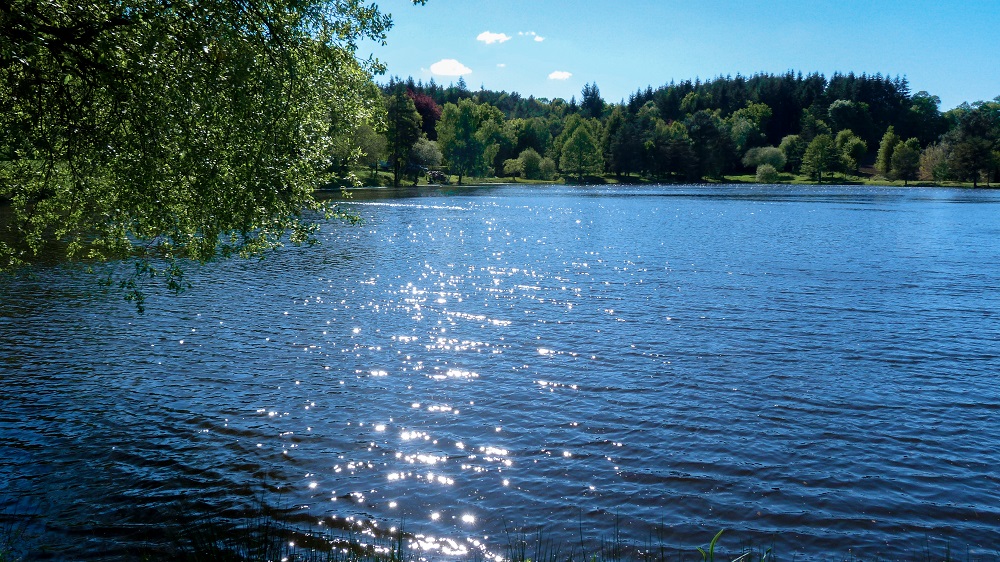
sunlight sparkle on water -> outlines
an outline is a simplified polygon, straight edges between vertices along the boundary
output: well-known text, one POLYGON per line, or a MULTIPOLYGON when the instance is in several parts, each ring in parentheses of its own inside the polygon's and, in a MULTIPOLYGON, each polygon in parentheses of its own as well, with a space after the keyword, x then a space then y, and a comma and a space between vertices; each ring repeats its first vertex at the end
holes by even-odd
POLYGON ((488 447, 479 447, 479 451, 485 455, 492 456, 506 456, 510 454, 508 450, 490 446, 488 447))

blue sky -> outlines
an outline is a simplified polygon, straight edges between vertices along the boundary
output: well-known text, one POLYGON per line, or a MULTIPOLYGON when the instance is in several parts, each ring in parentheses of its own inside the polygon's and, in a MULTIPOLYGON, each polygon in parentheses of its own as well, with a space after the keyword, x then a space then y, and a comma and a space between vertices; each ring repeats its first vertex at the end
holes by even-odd
POLYGON ((906 76, 913 91, 925 90, 941 98, 943 111, 966 101, 988 100, 1000 96, 1000 0, 867 0, 649 1, 645 0, 429 0, 425 6, 413 6, 410 0, 383 0, 378 4, 395 19, 386 46, 363 46, 361 55, 371 53, 388 65, 388 74, 447 84, 458 81, 460 72, 470 88, 515 91, 525 96, 578 98, 585 83, 596 83, 606 101, 618 102, 639 88, 699 77, 705 79, 723 75, 819 71, 828 77, 835 71, 906 76))

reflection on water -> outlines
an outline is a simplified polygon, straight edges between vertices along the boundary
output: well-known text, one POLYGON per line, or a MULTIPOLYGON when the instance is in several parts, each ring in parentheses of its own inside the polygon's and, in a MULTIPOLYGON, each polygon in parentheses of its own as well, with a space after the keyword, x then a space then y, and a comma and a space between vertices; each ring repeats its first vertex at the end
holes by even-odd
POLYGON ((700 544, 722 527, 760 544, 777 532, 781 551, 895 556, 931 539, 990 553, 1000 542, 995 426, 1000 408, 997 312, 1000 308, 997 196, 991 192, 841 187, 685 187, 626 188, 500 187, 451 193, 358 191, 350 204, 366 220, 362 227, 326 224, 320 247, 284 249, 264 261, 209 264, 190 272, 195 289, 178 297, 152 295, 142 317, 114 295, 100 294, 90 276, 57 266, 1 282, 0 497, 31 503, 45 522, 56 558, 106 558, 159 538, 149 530, 183 504, 181 519, 207 513, 236 520, 267 490, 266 501, 291 523, 357 529, 374 536, 402 524, 434 558, 503 551, 505 527, 543 528, 552 540, 599 540, 615 530, 641 544, 655 532, 679 547, 700 544))

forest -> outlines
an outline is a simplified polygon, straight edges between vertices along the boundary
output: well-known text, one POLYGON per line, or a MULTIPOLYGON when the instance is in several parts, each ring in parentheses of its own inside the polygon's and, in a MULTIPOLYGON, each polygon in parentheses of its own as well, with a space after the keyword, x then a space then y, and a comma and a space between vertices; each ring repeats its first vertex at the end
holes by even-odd
POLYGON ((939 98, 923 90, 912 94, 906 78, 851 73, 826 76, 788 72, 782 75, 761 74, 688 81, 640 89, 618 104, 605 102, 596 83, 584 86, 579 100, 524 97, 514 92, 469 89, 463 79, 448 86, 392 77, 382 86, 387 122, 362 126, 356 133, 362 159, 374 174, 379 166, 392 172, 392 182, 397 185, 426 173, 431 182, 446 180, 445 171, 461 180, 469 176, 588 182, 619 181, 700 182, 742 176, 768 183, 796 176, 815 182, 864 178, 885 181, 964 182, 977 186, 996 182, 1000 168, 1000 99, 970 103, 942 112, 939 98))

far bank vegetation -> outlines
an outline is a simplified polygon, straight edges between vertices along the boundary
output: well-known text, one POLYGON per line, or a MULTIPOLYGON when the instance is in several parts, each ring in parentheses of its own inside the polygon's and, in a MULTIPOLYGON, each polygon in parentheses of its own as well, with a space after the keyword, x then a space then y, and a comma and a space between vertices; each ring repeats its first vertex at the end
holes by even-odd
POLYGON ((689 81, 640 89, 618 104, 604 101, 596 84, 585 85, 579 99, 548 99, 490 90, 471 91, 462 79, 446 87, 436 83, 392 78, 382 88, 389 126, 374 125, 358 135, 368 172, 360 175, 370 184, 406 184, 481 181, 563 181, 577 183, 702 182, 741 181, 765 183, 806 182, 992 185, 1000 175, 1000 99, 967 103, 942 113, 939 98, 925 91, 912 92, 906 78, 850 73, 830 76, 789 72, 781 75, 762 74, 689 81))

